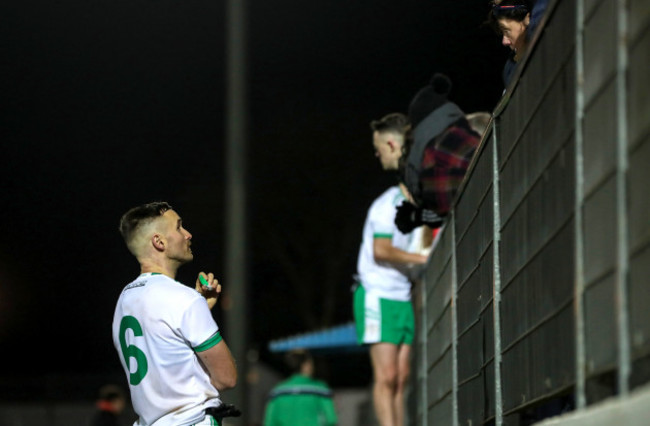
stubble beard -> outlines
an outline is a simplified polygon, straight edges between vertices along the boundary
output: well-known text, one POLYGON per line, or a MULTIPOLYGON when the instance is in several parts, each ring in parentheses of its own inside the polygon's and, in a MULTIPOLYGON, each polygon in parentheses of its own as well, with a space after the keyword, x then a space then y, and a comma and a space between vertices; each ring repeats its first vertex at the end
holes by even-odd
POLYGON ((183 265, 192 261, 193 259, 193 254, 191 250, 192 249, 188 247, 186 252, 182 255, 178 255, 171 257, 172 260, 176 262, 179 267, 183 265))

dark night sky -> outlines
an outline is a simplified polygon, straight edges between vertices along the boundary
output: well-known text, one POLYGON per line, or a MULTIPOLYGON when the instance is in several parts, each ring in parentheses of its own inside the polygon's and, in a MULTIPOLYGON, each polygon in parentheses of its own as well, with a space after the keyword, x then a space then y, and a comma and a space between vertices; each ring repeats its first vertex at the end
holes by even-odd
MULTIPOLYGON (((0 347, 12 350, 15 369, 40 374, 51 372, 99 372, 120 369, 109 335, 113 309, 119 290, 138 273, 137 265, 126 251, 116 229, 120 215, 131 206, 156 199, 166 199, 178 210, 194 237, 195 262, 183 268, 178 278, 189 283, 200 269, 222 270, 224 181, 225 3, 205 0, 125 0, 62 1, 26 0, 2 4, 0 34, 2 45, 0 194, 2 230, 0 241, 0 347)), ((364 217, 370 203, 395 177, 382 173, 372 151, 368 122, 389 112, 405 111, 411 98, 436 70, 448 73, 455 85, 450 97, 467 112, 493 109, 502 90, 500 74, 505 55, 496 36, 480 25, 487 12, 487 0, 301 2, 294 0, 249 0, 249 167, 249 217, 252 344, 262 347, 266 340, 301 331, 266 239, 271 234, 288 241, 300 237, 310 248, 296 255, 296 262, 313 270, 315 287, 325 259, 338 259, 341 295, 334 323, 351 319, 349 293, 364 217), (336 249, 319 243, 323 231, 342 237, 336 249)))

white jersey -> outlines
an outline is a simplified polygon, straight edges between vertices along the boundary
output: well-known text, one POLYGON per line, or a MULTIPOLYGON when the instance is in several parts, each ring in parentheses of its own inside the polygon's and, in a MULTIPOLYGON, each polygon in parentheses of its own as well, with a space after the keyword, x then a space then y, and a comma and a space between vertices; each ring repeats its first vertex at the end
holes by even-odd
POLYGON ((404 234, 399 231, 395 224, 396 209, 405 199, 404 195, 398 186, 393 186, 388 189, 373 202, 368 212, 363 230, 362 242, 358 257, 357 270, 359 280, 368 294, 387 299, 405 301, 410 300, 411 284, 406 273, 407 265, 398 266, 387 262, 378 262, 374 260, 373 243, 375 238, 390 238, 393 246, 405 251, 414 251, 415 245, 413 239, 417 236, 421 236, 421 231, 404 234))
POLYGON ((205 417, 205 408, 221 406, 219 393, 210 382, 209 376, 202 366, 195 352, 208 349, 221 341, 219 329, 212 316, 206 301, 198 292, 162 274, 144 273, 124 288, 117 303, 112 326, 113 340, 126 373, 134 409, 139 416, 136 426, 178 426, 196 424, 205 417))

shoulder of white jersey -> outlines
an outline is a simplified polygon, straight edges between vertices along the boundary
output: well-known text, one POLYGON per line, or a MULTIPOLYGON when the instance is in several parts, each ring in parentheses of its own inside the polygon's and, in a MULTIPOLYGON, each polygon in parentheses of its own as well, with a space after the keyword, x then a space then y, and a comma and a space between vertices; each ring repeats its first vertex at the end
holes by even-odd
POLYGON ((391 199, 395 196, 395 194, 399 192, 399 187, 397 186, 391 186, 381 193, 373 202, 373 204, 375 204, 383 202, 384 200, 391 199))
POLYGON ((149 286, 165 286, 165 295, 171 298, 176 298, 193 299, 202 297, 195 289, 187 286, 163 274, 148 274, 150 275, 141 276, 125 287, 125 291, 133 288, 149 286))
POLYGON ((374 201, 373 206, 391 206, 396 207, 400 205, 405 198, 399 186, 392 186, 385 191, 374 201))

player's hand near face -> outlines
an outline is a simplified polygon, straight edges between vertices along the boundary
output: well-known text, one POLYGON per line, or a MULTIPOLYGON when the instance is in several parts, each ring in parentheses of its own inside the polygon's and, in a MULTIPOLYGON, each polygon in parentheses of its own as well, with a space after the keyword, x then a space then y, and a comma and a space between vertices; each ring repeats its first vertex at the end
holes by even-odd
POLYGON ((221 286, 217 280, 212 273, 208 273, 200 272, 197 278, 195 285, 195 290, 199 292, 206 300, 210 309, 212 309, 216 304, 219 296, 221 292, 221 286))

